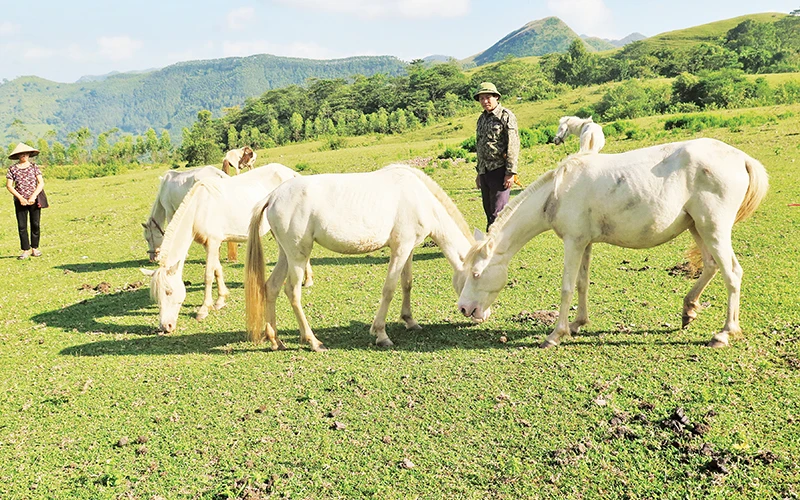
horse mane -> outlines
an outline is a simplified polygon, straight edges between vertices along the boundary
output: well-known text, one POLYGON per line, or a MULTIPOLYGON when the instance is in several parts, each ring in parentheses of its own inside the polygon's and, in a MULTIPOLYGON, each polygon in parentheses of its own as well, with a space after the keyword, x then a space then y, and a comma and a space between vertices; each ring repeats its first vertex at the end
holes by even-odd
POLYGON ((496 219, 489 229, 488 234, 488 238, 493 238, 522 203, 542 186, 553 179, 561 168, 560 166, 555 170, 551 170, 544 173, 519 194, 508 203, 498 215, 496 219))
MULTIPOLYGON (((221 196, 221 191, 219 188, 219 182, 221 178, 214 177, 201 180, 193 185, 191 189, 184 198, 166 229, 161 247, 161 251, 158 259, 160 267, 166 266, 170 255, 169 255, 177 232, 187 212, 193 209, 196 204, 195 199, 199 191, 203 190, 216 197, 221 196)), ((194 239, 194 230, 192 236, 194 239)))
POLYGON ((399 167, 413 172, 425 185, 434 196, 443 206, 467 239, 471 244, 475 242, 473 235, 470 231, 469 226, 459 209, 438 183, 437 183, 429 176, 420 170, 404 164, 393 164, 383 168, 394 168, 399 167))

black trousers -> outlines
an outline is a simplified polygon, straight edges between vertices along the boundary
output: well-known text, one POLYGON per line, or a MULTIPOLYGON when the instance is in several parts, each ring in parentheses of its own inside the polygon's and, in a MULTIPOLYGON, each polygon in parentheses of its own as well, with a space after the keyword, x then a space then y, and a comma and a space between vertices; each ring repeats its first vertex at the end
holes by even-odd
POLYGON ((505 174, 506 168, 499 168, 480 175, 481 190, 483 206, 487 221, 487 232, 499 213, 509 201, 511 190, 504 187, 505 174))
POLYGON ((16 197, 14 200, 21 249, 24 251, 39 247, 40 237, 40 221, 41 209, 37 204, 22 206, 16 197), (28 219, 30 219, 30 240, 28 234, 28 219))

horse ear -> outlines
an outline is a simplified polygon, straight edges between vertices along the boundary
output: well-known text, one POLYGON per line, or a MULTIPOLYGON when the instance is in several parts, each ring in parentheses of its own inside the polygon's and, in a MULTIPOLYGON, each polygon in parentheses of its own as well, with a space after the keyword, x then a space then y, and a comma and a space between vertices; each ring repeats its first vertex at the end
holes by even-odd
POLYGON ((138 269, 146 276, 151 277, 155 274, 155 271, 153 270, 142 268, 138 269))
POLYGON ((476 242, 482 241, 486 238, 485 237, 484 233, 479 230, 480 229, 475 228, 474 233, 474 238, 476 242))

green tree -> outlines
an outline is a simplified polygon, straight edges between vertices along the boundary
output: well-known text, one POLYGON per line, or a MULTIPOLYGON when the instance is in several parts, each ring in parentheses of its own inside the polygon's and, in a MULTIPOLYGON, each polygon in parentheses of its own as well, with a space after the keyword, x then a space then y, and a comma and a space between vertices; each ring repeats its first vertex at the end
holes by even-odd
POLYGON ((227 149, 230 150, 239 148, 239 135, 236 128, 233 124, 230 124, 227 130, 227 149))
POLYGON ((179 149, 179 155, 181 159, 187 162, 187 166, 214 164, 218 163, 222 155, 214 126, 211 119, 211 112, 207 110, 201 110, 197 116, 197 120, 191 129, 184 128, 182 133, 183 139, 182 143, 179 149))
POLYGON ((289 131, 291 140, 296 142, 299 141, 302 137, 304 121, 303 117, 299 112, 294 112, 291 117, 289 123, 289 131))

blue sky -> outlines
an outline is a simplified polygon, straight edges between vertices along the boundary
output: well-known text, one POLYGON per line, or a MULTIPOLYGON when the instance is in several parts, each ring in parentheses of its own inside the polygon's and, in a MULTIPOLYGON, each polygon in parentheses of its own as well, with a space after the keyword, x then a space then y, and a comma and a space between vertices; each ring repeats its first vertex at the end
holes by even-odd
POLYGON ((696 0, 651 1, 593 0, 271 0, 186 1, 150 0, 103 2, 80 0, 2 0, 0 15, 0 81, 24 75, 34 75, 60 82, 73 82, 83 75, 99 75, 114 71, 128 71, 162 67, 180 61, 266 53, 283 56, 327 59, 363 55, 392 55, 407 61, 436 53, 462 59, 488 48, 508 33, 535 19, 556 15, 580 34, 619 39, 636 30, 647 36, 756 12, 789 12, 800 7, 800 0, 724 1, 696 0))

